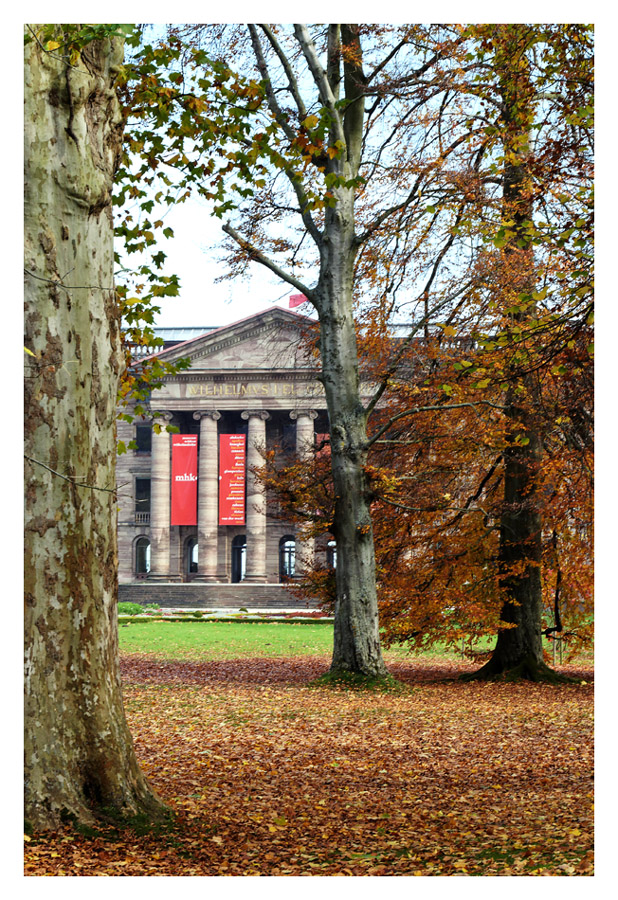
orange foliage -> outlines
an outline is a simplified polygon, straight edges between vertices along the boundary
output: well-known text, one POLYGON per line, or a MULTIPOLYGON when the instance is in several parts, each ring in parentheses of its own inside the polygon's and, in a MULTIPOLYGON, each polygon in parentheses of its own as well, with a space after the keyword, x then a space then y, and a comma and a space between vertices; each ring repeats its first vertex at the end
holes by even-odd
MULTIPOLYGON (((370 477, 381 621, 386 644, 405 640, 418 649, 441 642, 454 647, 498 632, 503 601, 498 568, 498 530, 503 500, 502 471, 507 425, 501 410, 506 351, 498 344, 490 349, 441 334, 412 342, 389 386, 389 392, 370 418, 370 439, 385 429, 370 447, 367 470, 370 477)), ((558 628, 561 637, 567 637, 573 652, 592 637, 592 436, 589 423, 592 369, 582 340, 553 357, 541 373, 542 404, 536 411, 545 449, 538 484, 543 520, 543 557, 544 629, 558 628), (554 621, 557 580, 559 621, 554 621)), ((297 535, 312 536, 323 543, 331 537, 334 505, 327 443, 312 460, 285 460, 275 448, 268 452, 261 474, 270 495, 271 513, 296 524, 297 535)), ((379 382, 398 344, 374 323, 358 335, 365 380, 379 382)), ((335 596, 334 573, 319 553, 314 568, 300 579, 299 590, 332 610, 335 596)), ((543 349, 537 339, 533 348, 539 358, 543 349)))

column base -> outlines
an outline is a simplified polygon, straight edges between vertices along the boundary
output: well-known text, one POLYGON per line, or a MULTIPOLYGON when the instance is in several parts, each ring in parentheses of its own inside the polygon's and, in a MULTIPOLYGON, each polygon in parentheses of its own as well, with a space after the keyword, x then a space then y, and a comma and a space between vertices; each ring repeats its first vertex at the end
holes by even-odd
POLYGON ((198 574, 191 579, 191 583, 221 583, 220 579, 216 575, 198 574))
POLYGON ((243 583, 267 583, 267 575, 245 575, 245 578, 243 579, 243 583))
POLYGON ((149 572, 146 581, 160 582, 171 583, 182 583, 182 577, 179 575, 172 575, 164 573, 157 573, 149 572))

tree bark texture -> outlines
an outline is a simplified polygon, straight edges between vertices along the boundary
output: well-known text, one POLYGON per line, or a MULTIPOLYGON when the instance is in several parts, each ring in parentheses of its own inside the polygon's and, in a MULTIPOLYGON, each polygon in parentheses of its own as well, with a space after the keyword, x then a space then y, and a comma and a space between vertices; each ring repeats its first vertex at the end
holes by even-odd
MULTIPOLYGON (((511 626, 500 630, 492 657, 480 671, 480 675, 492 676, 515 670, 523 677, 537 679, 545 669, 542 646, 542 588, 541 575, 542 553, 541 535, 542 521, 538 482, 542 445, 535 414, 539 402, 537 377, 520 362, 506 365, 506 377, 509 383, 505 399, 505 414, 509 422, 504 459, 504 499, 500 525, 499 562, 504 600, 500 619, 511 626)), ((526 26, 496 26, 497 48, 495 63, 501 74, 502 117, 504 134, 503 220, 510 225, 512 236, 503 249, 504 282, 509 281, 506 306, 512 305, 518 293, 530 295, 534 290, 534 258, 527 225, 532 219, 533 209, 529 163, 530 126, 533 115, 533 93, 526 56, 526 26)), ((527 306, 513 313, 511 319, 516 333, 520 333, 534 314, 534 307, 527 306)), ((516 336, 510 353, 516 356, 517 342, 516 336)))
MULTIPOLYGON (((365 469, 367 458, 366 412, 361 402, 357 343, 353 313, 354 267, 357 248, 355 233, 354 187, 340 186, 335 189, 336 205, 327 209, 323 237, 320 246, 320 274, 315 294, 320 324, 320 348, 323 380, 330 423, 333 484, 336 497, 333 530, 337 545, 336 596, 334 619, 334 645, 331 674, 353 673, 373 678, 387 676, 380 645, 374 546, 368 483, 365 469)), ((357 26, 341 25, 341 39, 348 52, 344 57, 344 86, 346 103, 341 130, 345 136, 345 154, 329 163, 329 170, 349 180, 358 176, 364 117, 362 55, 357 26)), ((337 70, 328 73, 335 97, 340 83, 337 70)))
POLYGON ((67 817, 90 823, 106 808, 125 816, 162 810, 138 766, 124 714, 117 654, 117 565, 115 493, 115 417, 118 383, 122 368, 118 312, 113 285, 112 179, 120 150, 123 122, 113 84, 123 53, 121 41, 106 39, 88 44, 74 65, 32 39, 25 49, 25 343, 25 493, 25 816, 35 830, 53 828, 67 817))
POLYGON ((331 673, 352 672, 371 677, 381 677, 387 674, 380 647, 374 547, 369 493, 365 468, 367 457, 366 415, 360 399, 357 346, 352 307, 353 271, 352 223, 344 210, 353 203, 350 196, 339 203, 336 216, 340 221, 339 226, 331 223, 322 261, 319 291, 322 296, 320 317, 322 373, 330 421, 332 467, 335 502, 333 530, 337 545, 336 591, 334 645, 331 673))

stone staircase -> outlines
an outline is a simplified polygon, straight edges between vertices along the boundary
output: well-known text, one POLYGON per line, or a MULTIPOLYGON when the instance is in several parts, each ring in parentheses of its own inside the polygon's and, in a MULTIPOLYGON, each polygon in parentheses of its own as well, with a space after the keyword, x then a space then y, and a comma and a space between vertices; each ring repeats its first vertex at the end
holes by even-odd
POLYGON ((151 582, 145 581, 119 585, 119 602, 131 602, 143 605, 155 604, 164 608, 179 609, 223 609, 227 608, 266 609, 296 609, 300 610, 314 608, 316 604, 298 600, 297 596, 287 586, 279 584, 207 584, 194 582, 184 583, 171 583, 151 582))

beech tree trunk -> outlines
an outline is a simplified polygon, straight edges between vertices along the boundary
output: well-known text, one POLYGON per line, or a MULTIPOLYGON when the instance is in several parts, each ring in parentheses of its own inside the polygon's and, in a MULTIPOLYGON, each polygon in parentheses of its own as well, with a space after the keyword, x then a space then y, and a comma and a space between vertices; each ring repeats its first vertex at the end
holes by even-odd
POLYGON ((115 494, 115 417, 118 383, 122 368, 118 312, 113 283, 111 188, 124 125, 113 85, 124 52, 117 38, 90 42, 71 65, 62 55, 62 48, 48 52, 33 38, 25 48, 25 386, 25 817, 34 830, 53 828, 67 819, 90 823, 107 811, 123 816, 159 813, 165 808, 152 793, 138 765, 124 715, 117 652, 117 564, 115 494))
MULTIPOLYGON (((504 454, 504 498, 500 526, 499 559, 500 583, 504 599, 500 619, 510 627, 500 629, 492 657, 474 677, 491 677, 506 673, 531 680, 554 679, 554 673, 544 664, 542 644, 542 545, 541 541, 542 519, 538 482, 542 445, 535 413, 539 400, 537 375, 528 371, 523 354, 520 360, 505 364, 505 376, 509 384, 505 399, 505 415, 510 422, 504 454)), ((502 287, 505 307, 514 307, 511 317, 512 339, 508 352, 516 360, 519 336, 535 313, 534 303, 519 305, 522 295, 530 298, 535 288, 534 259, 528 224, 532 221, 533 209, 529 146, 534 97, 526 56, 527 26, 496 25, 496 54, 494 63, 501 76, 502 121, 504 132, 503 217, 511 234, 502 251, 503 267, 502 287)))
MULTIPOLYGON (((520 668, 522 677, 534 677, 544 667, 541 635, 542 605, 541 566, 542 561, 541 530, 542 523, 537 486, 538 471, 541 455, 541 444, 530 414, 517 400, 516 388, 510 387, 506 403, 506 414, 515 424, 505 451, 504 502, 500 525, 499 563, 502 573, 501 586, 505 597, 500 620, 513 626, 499 631, 495 650, 487 666, 487 674, 498 674, 520 668), (529 442, 521 446, 516 439, 523 434, 529 442)), ((528 402, 534 397, 534 386, 528 384, 528 402)))
MULTIPOLYGON (((353 313, 354 267, 357 250, 354 207, 355 188, 342 185, 334 189, 336 205, 327 209, 320 251, 320 274, 314 294, 320 325, 320 348, 323 380, 330 422, 332 467, 335 504, 333 530, 337 546, 336 597, 334 615, 334 648, 330 671, 332 675, 352 673, 370 678, 381 678, 388 675, 380 645, 374 545, 369 493, 365 468, 367 457, 366 413, 361 401, 357 344, 353 313)), ((358 25, 340 25, 343 66, 344 112, 339 130, 331 135, 332 141, 344 134, 345 153, 326 163, 326 171, 350 181, 358 176, 364 124, 363 58, 358 25)), ((328 77, 333 97, 339 97, 339 64, 334 65, 335 53, 330 52, 328 77)), ((336 40, 334 27, 330 26, 333 52, 336 40)))
POLYGON ((338 207, 328 215, 326 229, 329 238, 322 249, 321 274, 316 294, 320 299, 320 338, 323 381, 330 421, 331 457, 335 502, 333 530, 337 545, 336 594, 334 617, 334 644, 331 673, 354 673, 373 678, 387 675, 380 646, 373 534, 368 486, 365 471, 367 456, 366 414, 360 399, 358 357, 352 303, 354 250, 353 191, 340 191, 338 207))
MULTIPOLYGON (((330 424, 332 472, 336 498, 333 531, 337 546, 334 646, 330 675, 334 676, 351 674, 372 679, 388 676, 381 654, 370 499, 365 468, 367 456, 366 413, 361 400, 356 335, 353 315, 354 267, 359 244, 355 231, 355 195, 360 166, 365 118, 365 81, 359 25, 333 24, 326 25, 326 70, 306 25, 294 24, 294 33, 323 108, 328 111, 330 130, 327 147, 331 150, 315 160, 329 188, 323 224, 313 220, 296 162, 285 170, 296 194, 302 219, 319 252, 319 273, 316 286, 308 289, 284 272, 228 224, 224 228, 252 258, 267 266, 285 281, 306 292, 317 312, 320 325, 320 351, 323 381, 330 424)), ((297 135, 288 112, 280 106, 263 51, 257 26, 249 26, 250 38, 270 110, 287 138, 293 141, 297 135)), ((307 111, 315 102, 315 95, 307 105, 300 101, 305 73, 301 78, 294 75, 295 61, 285 55, 274 34, 266 25, 262 28, 284 69, 288 87, 295 99, 303 132, 307 111)))

